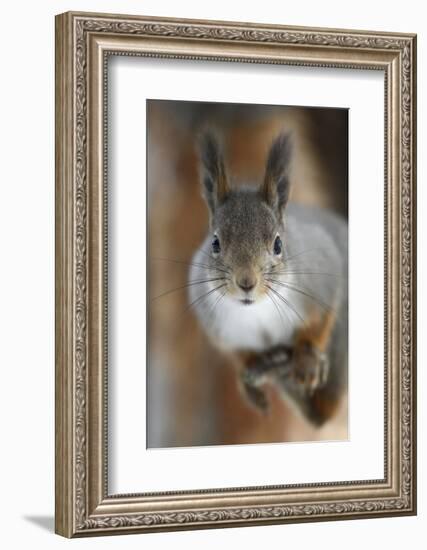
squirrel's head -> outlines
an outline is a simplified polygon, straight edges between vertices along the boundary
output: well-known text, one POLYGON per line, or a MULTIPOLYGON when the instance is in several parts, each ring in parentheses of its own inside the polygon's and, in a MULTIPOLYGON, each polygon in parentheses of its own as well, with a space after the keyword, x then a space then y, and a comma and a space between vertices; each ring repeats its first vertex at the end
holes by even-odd
POLYGON ((289 196, 289 166, 291 147, 289 135, 282 133, 273 142, 267 156, 264 176, 262 181, 258 186, 233 188, 230 184, 221 148, 215 135, 210 132, 203 134, 200 145, 203 193, 209 209, 211 238, 210 261, 211 266, 227 272, 227 293, 244 304, 250 304, 265 296, 267 291, 265 276, 282 263, 285 245, 284 224, 284 212, 289 196))

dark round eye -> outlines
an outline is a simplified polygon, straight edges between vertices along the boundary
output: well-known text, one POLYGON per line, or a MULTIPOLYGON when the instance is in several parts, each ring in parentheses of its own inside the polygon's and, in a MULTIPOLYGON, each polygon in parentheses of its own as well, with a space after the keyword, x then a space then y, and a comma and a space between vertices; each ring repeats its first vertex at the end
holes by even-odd
POLYGON ((274 248, 273 246, 274 254, 276 255, 280 255, 282 251, 282 242, 279 236, 276 236, 274 243, 274 248))
POLYGON ((214 237, 212 241, 212 250, 214 254, 219 254, 221 249, 219 239, 217 235, 214 235, 214 237))

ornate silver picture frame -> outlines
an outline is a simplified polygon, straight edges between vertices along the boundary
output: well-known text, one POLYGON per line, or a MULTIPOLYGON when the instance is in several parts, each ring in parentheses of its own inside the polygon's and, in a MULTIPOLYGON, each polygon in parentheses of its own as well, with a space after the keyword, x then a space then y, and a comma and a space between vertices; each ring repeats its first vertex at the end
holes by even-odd
POLYGON ((410 34, 273 26, 230 22, 200 21, 70 12, 56 16, 56 447, 56 533, 66 537, 74 537, 141 532, 407 515, 416 514, 416 79, 416 36, 410 34), (107 63, 109 56, 138 56, 142 58, 199 60, 204 63, 219 61, 250 64, 255 72, 259 64, 380 71, 384 74, 384 147, 385 199, 384 212, 385 254, 384 477, 380 479, 216 489, 110 494, 108 489, 107 308, 106 282, 107 258, 106 232, 107 124, 107 63))

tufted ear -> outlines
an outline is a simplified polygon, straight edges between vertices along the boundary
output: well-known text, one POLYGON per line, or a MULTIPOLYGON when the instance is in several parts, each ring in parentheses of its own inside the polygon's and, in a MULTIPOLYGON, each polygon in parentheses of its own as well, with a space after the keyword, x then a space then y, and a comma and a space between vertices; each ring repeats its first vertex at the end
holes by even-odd
POLYGON ((223 154, 216 135, 211 131, 207 131, 201 136, 199 147, 201 163, 201 173, 203 189, 203 194, 206 200, 212 216, 218 205, 224 201, 230 190, 224 162, 223 154))
POLYGON ((289 167, 292 147, 290 135, 282 132, 273 142, 268 155, 264 179, 261 188, 261 192, 266 202, 281 216, 289 198, 290 183, 289 182, 289 167))

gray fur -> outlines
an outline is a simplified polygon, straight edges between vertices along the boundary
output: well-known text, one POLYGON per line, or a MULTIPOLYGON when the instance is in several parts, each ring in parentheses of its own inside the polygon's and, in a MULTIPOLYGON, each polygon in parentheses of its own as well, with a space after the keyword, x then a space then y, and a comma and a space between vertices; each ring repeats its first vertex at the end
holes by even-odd
POLYGON ((273 142, 268 155, 264 180, 262 187, 262 192, 264 196, 264 200, 275 210, 277 210, 279 216, 281 216, 288 201, 290 188, 289 175, 289 168, 291 157, 291 139, 289 134, 281 133, 273 142))
POLYGON ((211 215, 213 215, 218 206, 226 197, 229 190, 229 186, 225 166, 224 158, 221 145, 218 138, 214 132, 210 131, 204 133, 200 141, 199 148, 201 163, 202 181, 203 185, 204 195, 210 210, 211 215))

